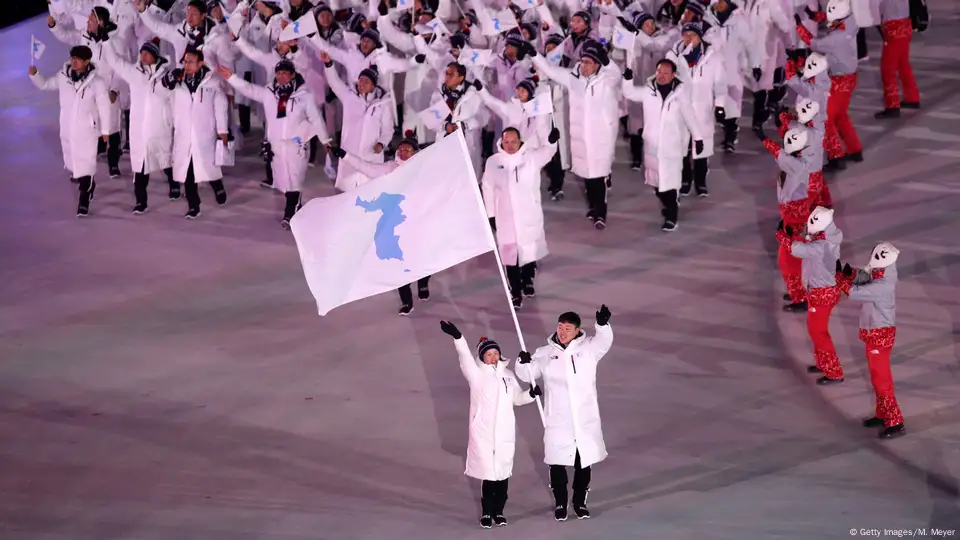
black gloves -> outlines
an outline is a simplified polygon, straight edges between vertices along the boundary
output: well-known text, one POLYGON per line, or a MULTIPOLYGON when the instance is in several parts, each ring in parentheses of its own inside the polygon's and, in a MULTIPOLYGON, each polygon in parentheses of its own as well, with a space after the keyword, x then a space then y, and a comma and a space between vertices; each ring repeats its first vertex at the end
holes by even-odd
POLYGON ((784 230, 788 237, 793 238, 794 234, 793 228, 789 225, 785 225, 784 230))
POLYGON ((784 221, 781 219, 778 224, 778 226, 777 230, 779 231, 783 231, 785 226, 784 221))
POLYGON ((535 385, 530 387, 529 392, 530 396, 534 398, 538 396, 542 396, 542 390, 539 385, 535 385))
POLYGON ((537 51, 535 47, 529 42, 524 42, 521 48, 521 50, 525 57, 533 58, 533 57, 537 56, 537 51))
POLYGON ((551 129, 548 138, 548 142, 551 144, 557 143, 560 138, 560 131, 555 127, 551 129))
POLYGON ((492 218, 488 218, 491 229, 495 232, 496 232, 496 222, 494 217, 490 217, 492 218))
POLYGON ((695 154, 702 154, 704 150, 704 142, 701 140, 696 140, 694 143, 695 154))
POLYGON ((483 88, 483 83, 479 80, 481 79, 476 79, 472 82, 474 87, 477 91, 481 91, 483 88))
POLYGON ((752 69, 752 74, 755 80, 755 81, 759 81, 762 77, 762 69, 758 67, 756 67, 752 69))
POLYGON ((722 107, 715 107, 715 120, 718 122, 723 122, 725 119, 725 109, 722 107))
POLYGON ((842 272, 845 276, 849 277, 853 277, 854 273, 853 269, 849 263, 845 263, 843 267, 842 272))
MULTIPOLYGON (((805 12, 810 19, 815 19, 817 14, 816 12, 812 10, 809 6, 803 7, 805 12)), ((799 18, 799 14, 795 17, 799 18)))
POLYGON ((331 154, 339 159, 343 159, 346 155, 346 152, 341 148, 337 146, 329 146, 329 150, 331 154))
POLYGON ((530 353, 526 351, 520 351, 518 354, 518 360, 519 364, 526 364, 530 363, 532 359, 530 353))
POLYGON ((418 54, 414 56, 414 60, 419 64, 423 64, 426 60, 426 56, 423 54, 418 54))
POLYGON ((624 28, 633 33, 637 35, 638 31, 637 27, 625 19, 625 18, 621 16, 616 18, 624 28))
POLYGON ((837 259, 835 265, 835 273, 841 273, 843 268, 840 259, 837 259))
POLYGON ((440 320, 440 326, 442 331, 455 339, 460 339, 462 336, 461 332, 458 329, 453 323, 446 321, 440 320))
POLYGON ((802 25, 802 20, 798 13, 794 15, 795 24, 798 26, 802 25))
POLYGON ((597 324, 602 326, 608 324, 611 316, 611 313, 607 306, 604 303, 596 313, 596 320, 597 324))
POLYGON ((633 70, 629 68, 626 68, 623 72, 623 78, 628 81, 633 79, 634 73, 633 75, 633 70))

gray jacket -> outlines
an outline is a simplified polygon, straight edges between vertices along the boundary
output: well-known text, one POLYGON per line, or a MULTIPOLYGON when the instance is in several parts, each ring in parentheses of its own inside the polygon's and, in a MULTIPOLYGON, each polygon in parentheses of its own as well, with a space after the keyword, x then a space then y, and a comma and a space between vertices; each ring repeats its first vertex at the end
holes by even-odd
POLYGON ((881 21, 884 22, 905 19, 909 19, 910 15, 909 0, 881 0, 879 6, 879 10, 881 21))
POLYGON ((813 81, 800 79, 800 77, 795 75, 786 81, 787 86, 796 92, 798 96, 797 102, 802 97, 817 102, 820 110, 814 118, 814 122, 825 122, 827 114, 827 107, 828 93, 831 85, 829 77, 814 77, 813 81))
POLYGON ((810 44, 811 49, 826 56, 829 64, 829 75, 836 76, 856 73, 858 64, 856 41, 858 26, 852 15, 843 21, 844 29, 827 30, 824 36, 813 38, 810 44))
POLYGON ((843 237, 842 231, 837 227, 835 223, 831 223, 825 231, 825 239, 808 242, 794 241, 791 246, 791 255, 802 259, 801 272, 801 278, 804 285, 807 289, 813 289, 836 286, 836 262, 839 258, 840 245, 843 237))
POLYGON ((781 150, 777 158, 777 162, 780 168, 786 175, 785 181, 779 186, 777 191, 778 203, 783 204, 798 200, 805 199, 808 195, 808 183, 810 174, 820 168, 807 154, 806 148, 799 158, 788 154, 785 150, 781 150))
POLYGON ((859 328, 867 330, 895 326, 895 290, 898 278, 895 264, 884 269, 883 277, 876 279, 871 279, 871 273, 860 269, 849 292, 850 299, 863 302, 859 318, 859 328))

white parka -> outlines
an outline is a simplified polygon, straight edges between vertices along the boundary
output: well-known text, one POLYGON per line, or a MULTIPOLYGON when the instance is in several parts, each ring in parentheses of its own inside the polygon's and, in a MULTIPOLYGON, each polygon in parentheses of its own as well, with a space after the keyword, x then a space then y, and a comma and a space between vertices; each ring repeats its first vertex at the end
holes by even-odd
POLYGON ((642 86, 634 86, 631 81, 623 81, 623 94, 628 100, 640 102, 643 108, 644 128, 643 132, 644 150, 644 167, 645 183, 658 188, 661 192, 680 188, 682 181, 682 163, 692 135, 693 140, 702 140, 699 123, 695 120, 687 84, 675 77, 676 87, 663 99, 657 88, 654 75, 642 86))
POLYGON ((499 251, 504 264, 511 266, 527 264, 541 259, 549 253, 545 237, 543 212, 541 204, 541 169, 549 163, 556 151, 556 144, 548 144, 538 148, 528 147, 525 142, 515 154, 507 154, 499 141, 497 145, 499 151, 488 159, 481 183, 484 202, 488 218, 496 218, 496 233, 499 251))
POLYGON ((271 163, 275 188, 282 192, 298 192, 302 190, 309 160, 309 141, 316 135, 324 145, 330 141, 327 129, 317 106, 315 96, 303 85, 293 92, 287 100, 285 117, 277 119, 278 99, 273 88, 273 83, 266 87, 252 84, 234 74, 227 81, 239 92, 249 98, 262 104, 268 119, 266 137, 270 143, 273 156, 271 163))
MULTIPOLYGON (((483 107, 482 102, 473 85, 464 80, 462 84, 463 92, 450 114, 450 123, 457 124, 463 132, 475 173, 479 177, 483 170, 481 136, 482 127, 486 125, 490 113, 483 107)), ((436 103, 444 100, 442 90, 436 90, 431 99, 431 103, 436 103)), ((447 134, 442 127, 435 135, 435 140, 439 140, 447 134)))
MULTIPOLYGON (((665 53, 674 45, 681 35, 679 28, 674 27, 663 31, 657 30, 651 37, 641 30, 637 35, 634 48, 634 78, 638 80, 645 80, 655 74, 657 63, 664 58, 665 53)), ((628 114, 628 129, 631 134, 635 134, 643 129, 643 121, 642 104, 628 100, 626 107, 628 114)))
POLYGON ((509 478, 512 474, 515 449, 516 432, 514 407, 535 401, 528 391, 522 389, 516 377, 506 366, 507 361, 501 361, 496 365, 486 365, 475 356, 462 336, 455 340, 461 370, 470 388, 469 437, 464 475, 481 480, 497 481, 509 478))
POLYGON ((60 112, 59 118, 61 142, 64 166, 75 179, 96 174, 98 140, 103 136, 109 135, 110 104, 107 86, 98 75, 97 70, 91 63, 92 72, 79 82, 74 84, 70 76, 70 63, 66 63, 56 77, 46 78, 38 73, 30 77, 34 85, 41 90, 52 91, 59 90, 60 112))
POLYGON ((216 142, 219 135, 228 133, 228 107, 227 98, 219 78, 208 71, 196 91, 192 94, 184 83, 178 84, 172 93, 172 108, 174 119, 174 180, 181 183, 186 181, 188 169, 192 160, 195 183, 206 182, 222 179, 221 167, 215 165, 216 142))
MULTIPOLYGON (((554 114, 546 114, 538 116, 527 116, 523 108, 523 103, 516 96, 504 101, 491 95, 485 87, 478 93, 484 105, 491 111, 500 118, 504 128, 513 127, 518 130, 525 147, 531 150, 548 144, 547 140, 553 124, 552 118, 554 114)), ((538 92, 549 92, 548 88, 538 92)), ((502 135, 502 131, 497 135, 502 135)))
MULTIPOLYGON (((379 153, 375 152, 375 145, 380 144, 385 151, 393 136, 393 120, 392 103, 387 92, 377 86, 371 94, 359 95, 355 85, 348 87, 341 79, 335 67, 325 68, 327 83, 343 105, 343 119, 341 139, 341 146, 346 152, 366 161, 383 162, 383 150, 379 153)), ((343 191, 348 191, 366 183, 371 179, 347 163, 341 162, 337 170, 336 188, 343 191)))
POLYGON ((758 48, 754 46, 754 38, 747 13, 741 7, 735 7, 724 23, 713 26, 716 31, 713 45, 719 48, 719 52, 722 58, 722 69, 725 81, 726 91, 726 98, 723 106, 726 118, 739 118, 742 113, 742 104, 744 77, 748 72, 752 78, 752 69, 762 65, 764 59, 758 48))
POLYGON ((545 403, 544 461, 549 465, 573 466, 579 450, 581 467, 588 467, 603 460, 607 455, 602 433, 596 386, 596 371, 599 362, 610 349, 613 342, 613 328, 609 324, 595 326, 595 336, 589 337, 583 331, 564 348, 555 340, 555 335, 548 338, 548 344, 536 349, 529 364, 517 364, 516 371, 519 379, 532 384, 538 378, 542 378, 545 403))
POLYGON ((753 47, 756 51, 757 57, 761 59, 761 65, 762 75, 759 81, 754 80, 751 70, 744 74, 745 86, 750 90, 755 92, 761 90, 770 91, 773 87, 773 79, 775 70, 782 63, 785 52, 786 45, 796 34, 794 23, 791 19, 793 14, 788 13, 781 0, 749 0, 744 6, 753 38, 753 47))
POLYGON ((171 109, 171 93, 161 82, 164 75, 174 67, 169 60, 161 57, 153 66, 146 67, 139 62, 132 64, 107 51, 105 55, 106 60, 113 68, 116 75, 126 80, 131 90, 130 125, 129 132, 131 169, 136 173, 149 174, 172 167, 173 133, 173 119, 171 109))
POLYGON ((681 41, 667 53, 666 58, 671 60, 678 66, 676 77, 688 85, 687 90, 690 96, 694 117, 699 127, 699 133, 704 142, 703 153, 693 155, 695 159, 710 157, 714 154, 715 107, 724 107, 727 99, 727 86, 723 58, 718 48, 703 42, 706 49, 695 66, 690 67, 682 55, 686 45, 681 41))
POLYGON ((582 76, 579 71, 579 64, 572 70, 552 66, 541 54, 533 57, 533 62, 540 73, 564 86, 568 90, 570 141, 573 173, 583 178, 601 178, 611 174, 619 125, 620 73, 612 63, 601 68, 598 73, 588 77, 582 76))

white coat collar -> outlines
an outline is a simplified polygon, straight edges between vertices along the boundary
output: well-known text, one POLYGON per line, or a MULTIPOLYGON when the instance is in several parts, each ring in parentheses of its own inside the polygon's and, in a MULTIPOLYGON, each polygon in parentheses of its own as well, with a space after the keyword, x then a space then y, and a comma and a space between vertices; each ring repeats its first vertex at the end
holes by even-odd
MULTIPOLYGON (((502 358, 494 367, 495 368, 491 371, 495 371, 498 376, 503 376, 506 366, 510 361, 502 358)), ((485 370, 491 370, 491 366, 489 366, 479 359, 479 357, 475 357, 478 367, 485 370)))
POLYGON ((80 92, 90 85, 91 83, 97 75, 94 64, 90 64, 90 72, 78 85, 72 81, 70 74, 71 66, 69 61, 64 66, 64 68, 61 73, 74 87, 76 92, 80 92))
POLYGON ((516 168, 522 165, 528 148, 528 144, 522 144, 519 150, 514 154, 509 154, 503 150, 502 143, 502 138, 498 140, 496 145, 498 158, 500 162, 504 167, 508 166, 511 168, 516 168))
POLYGON ((586 337, 586 333, 581 329, 578 334, 571 342, 567 344, 566 348, 562 347, 557 340, 556 333, 551 334, 548 338, 548 343, 552 346, 558 350, 563 351, 568 351, 575 345, 579 346, 579 344, 583 342, 586 337))

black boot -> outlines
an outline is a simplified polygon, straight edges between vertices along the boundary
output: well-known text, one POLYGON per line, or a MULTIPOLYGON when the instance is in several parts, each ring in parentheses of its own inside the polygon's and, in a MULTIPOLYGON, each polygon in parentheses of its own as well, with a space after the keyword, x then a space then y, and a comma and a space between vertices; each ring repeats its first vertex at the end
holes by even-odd
POLYGON ((89 206, 92 199, 95 186, 94 182, 91 176, 84 176, 79 179, 79 192, 80 192, 78 204, 77 215, 79 217, 86 217, 89 213, 89 206))
POLYGON ((791 298, 789 293, 784 293, 782 299, 783 297, 783 300, 788 302, 792 299, 791 298))
POLYGON ((849 161, 857 163, 864 161, 862 151, 852 153, 848 153, 845 157, 845 161, 849 161))
POLYGON ((286 230, 290 230, 290 221, 300 207, 301 193, 298 191, 290 191, 285 193, 285 203, 284 216, 281 222, 281 226, 286 230))
POLYGON ((811 365, 807 366, 807 372, 813 374, 822 374, 823 372, 820 368, 815 365, 811 365))
POLYGON ((874 114, 874 119, 892 119, 900 117, 900 108, 886 108, 882 111, 878 112, 874 114))
POLYGON ((724 133, 724 140, 722 146, 726 153, 733 153, 735 150, 739 128, 736 118, 730 118, 728 119, 724 119, 723 123, 724 133))
POLYGON ((875 417, 868 418, 862 421, 863 427, 868 428, 875 428, 883 426, 883 420, 874 416, 875 417))
POLYGON ((844 382, 844 378, 831 379, 825 376, 817 379, 816 383, 819 385, 827 385, 838 384, 844 382))
POLYGON ((900 437, 906 434, 905 427, 903 423, 897 425, 886 428, 879 434, 879 438, 884 439, 888 439, 900 437))
POLYGON ((224 205, 227 201, 227 194, 222 180, 217 180, 215 181, 211 181, 210 184, 214 191, 215 195, 216 202, 220 205, 224 205))
POLYGON ((588 519, 592 516, 586 505, 586 501, 589 489, 582 491, 575 491, 573 494, 573 505, 574 511, 578 519, 588 519))
POLYGON ((643 161, 643 139, 641 134, 630 135, 630 149, 632 161, 632 170, 641 170, 643 161))
POLYGON ((823 170, 825 172, 832 172, 841 171, 846 169, 846 165, 843 158, 829 159, 826 165, 824 165, 823 170))
MULTIPOLYGON (((808 304, 805 300, 801 302, 791 303, 784 306, 782 310, 786 312, 797 313, 804 312, 808 311, 808 304)), ((787 296, 788 301, 790 296, 787 296)))

